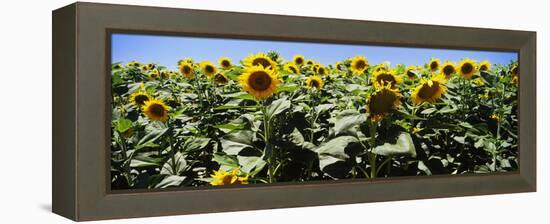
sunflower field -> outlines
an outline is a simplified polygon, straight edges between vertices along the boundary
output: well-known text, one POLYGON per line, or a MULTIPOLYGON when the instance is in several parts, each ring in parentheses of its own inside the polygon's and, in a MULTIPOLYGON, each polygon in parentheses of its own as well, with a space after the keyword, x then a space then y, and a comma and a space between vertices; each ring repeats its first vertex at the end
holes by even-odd
POLYGON ((177 61, 177 70, 171 70, 161 65, 136 62, 112 63, 111 76, 112 91, 111 162, 111 189, 145 189, 192 186, 208 186, 349 179, 367 179, 408 176, 441 175, 514 171, 518 169, 518 141, 517 92, 519 71, 516 60, 504 65, 468 59, 454 62, 434 58, 421 65, 392 65, 388 62, 372 65, 364 56, 353 56, 330 65, 324 65, 301 55, 286 59, 274 51, 252 54, 238 62, 222 57, 216 62, 207 61, 197 62, 190 58, 177 61))

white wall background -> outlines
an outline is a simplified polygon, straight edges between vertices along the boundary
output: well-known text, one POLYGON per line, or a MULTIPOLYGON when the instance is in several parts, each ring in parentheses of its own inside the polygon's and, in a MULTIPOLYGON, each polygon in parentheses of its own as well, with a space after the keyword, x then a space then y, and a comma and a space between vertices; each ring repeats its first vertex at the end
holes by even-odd
MULTIPOLYGON (((538 31, 538 127, 538 193, 533 193, 422 200, 270 210, 135 219, 127 220, 103 221, 99 223, 262 223, 426 223, 528 223, 542 223, 548 220, 548 202, 550 194, 548 172, 550 168, 547 137, 550 132, 550 121, 546 116, 550 111, 550 88, 545 86, 550 80, 548 67, 543 67, 549 60, 549 8, 544 1, 525 0, 519 1, 490 1, 458 0, 445 2, 440 0, 420 1, 393 0, 365 1, 339 0, 326 1, 284 0, 271 1, 235 0, 231 1, 203 0, 175 1, 111 0, 98 2, 247 12, 384 21, 495 28, 538 31)), ((70 4, 71 0, 27 1, 3 1, 0 7, 0 46, 0 93, 0 217, 1 223, 69 223, 67 219, 50 213, 51 205, 51 10, 70 4)))

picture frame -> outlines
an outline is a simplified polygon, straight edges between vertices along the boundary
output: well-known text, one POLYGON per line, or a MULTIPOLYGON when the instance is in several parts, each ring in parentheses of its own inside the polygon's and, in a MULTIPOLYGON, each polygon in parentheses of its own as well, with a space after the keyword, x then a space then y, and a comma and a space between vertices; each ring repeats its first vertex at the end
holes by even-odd
POLYGON ((536 32, 365 21, 196 10, 103 4, 78 2, 53 11, 53 78, 52 197, 54 213, 78 221, 247 210, 404 200, 494 194, 536 191, 536 32), (118 31, 165 35, 182 35, 204 37, 224 37, 328 43, 367 44, 387 46, 430 47, 451 49, 502 50, 518 52, 521 75, 519 83, 519 171, 515 172, 452 176, 395 177, 370 180, 345 180, 330 182, 282 183, 216 188, 187 188, 147 191, 143 190, 121 191, 111 191, 109 178, 110 122, 110 34, 118 31))

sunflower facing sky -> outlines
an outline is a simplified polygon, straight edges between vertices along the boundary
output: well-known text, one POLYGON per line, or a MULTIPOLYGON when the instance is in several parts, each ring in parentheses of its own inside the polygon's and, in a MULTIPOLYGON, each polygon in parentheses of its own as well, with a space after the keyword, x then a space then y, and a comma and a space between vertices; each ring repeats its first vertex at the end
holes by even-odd
POLYGON ((129 98, 131 102, 137 106, 142 106, 144 105, 146 101, 151 100, 149 99, 153 98, 146 93, 142 91, 138 91, 131 94, 129 98))
POLYGON ((417 77, 416 70, 417 72, 417 67, 412 65, 407 67, 404 73, 408 78, 412 80, 412 79, 416 79, 417 77))
POLYGON ((423 79, 417 87, 415 87, 411 95, 412 100, 415 105, 419 105, 424 102, 434 103, 442 97, 446 93, 447 87, 445 86, 446 80, 445 76, 442 74, 438 74, 427 80, 423 79))
POLYGON ((247 67, 245 71, 239 78, 239 82, 243 90, 247 92, 251 95, 258 99, 264 99, 270 96, 275 92, 280 81, 277 77, 276 71, 271 69, 265 68, 261 65, 255 66, 247 67))
POLYGON ((233 66, 231 61, 230 59, 226 57, 223 57, 218 60, 220 67, 224 69, 228 69, 232 67, 233 66))
POLYGON ((363 74, 366 69, 368 69, 369 63, 368 65, 368 60, 363 56, 355 56, 355 57, 351 59, 350 70, 351 70, 353 74, 360 75, 358 74, 363 74))
POLYGON ((391 85, 391 88, 395 88, 402 80, 402 78, 397 75, 396 75, 394 71, 382 70, 378 71, 373 74, 373 85, 378 86, 385 86, 389 84, 391 85))
POLYGON ((292 60, 294 64, 298 66, 302 66, 305 62, 305 60, 303 56, 301 55, 296 55, 292 58, 294 59, 292 60))
POLYGON ((320 76, 314 75, 310 76, 306 79, 306 86, 309 88, 316 88, 318 90, 322 89, 322 88, 324 84, 320 76))
POLYGON ((486 71, 490 70, 491 67, 491 63, 487 60, 485 60, 479 63, 479 70, 482 71, 486 71))
POLYGON ((261 65, 263 68, 272 70, 276 70, 277 68, 277 63, 274 61, 267 55, 261 52, 260 52, 256 54, 257 55, 252 54, 247 57, 243 60, 243 63, 245 67, 250 67, 257 66, 261 65))
POLYGON ((161 100, 155 99, 151 99, 147 101, 146 100, 142 108, 142 110, 145 115, 151 120, 164 122, 168 119, 168 115, 169 107, 161 100))
POLYGON ((476 63, 475 61, 468 58, 466 58, 460 62, 458 71, 461 76, 466 79, 471 79, 472 76, 477 72, 476 63))
POLYGON ((212 171, 215 173, 210 176, 214 179, 209 183, 213 186, 227 185, 240 184, 248 184, 248 176, 246 176, 242 177, 238 175, 239 169, 235 169, 231 172, 228 172, 222 169, 217 170, 219 171, 212 171))
POLYGON ((194 69, 192 64, 188 62, 183 62, 179 64, 179 69, 181 74, 185 77, 189 79, 193 79, 194 77, 194 69))
POLYGON ((215 74, 217 73, 217 69, 213 63, 209 61, 202 61, 200 65, 202 71, 207 77, 211 77, 215 74))
POLYGON ((448 79, 454 74, 457 72, 456 65, 452 62, 446 61, 442 66, 441 73, 445 75, 446 78, 448 79))
POLYGON ((441 63, 439 59, 435 58, 432 58, 429 63, 428 66, 430 70, 430 71, 434 72, 438 70, 441 63))
POLYGON ((318 66, 316 70, 316 73, 321 76, 327 75, 328 73, 326 67, 322 66, 324 65, 318 64, 318 66))
POLYGON ((288 63, 284 65, 284 70, 293 74, 300 74, 300 69, 293 63, 288 63))
POLYGON ((392 89, 390 84, 384 86, 380 86, 376 87, 376 91, 370 95, 367 99, 367 110, 370 114, 371 120, 378 121, 397 108, 401 105, 401 100, 400 102, 401 95, 398 90, 392 89))

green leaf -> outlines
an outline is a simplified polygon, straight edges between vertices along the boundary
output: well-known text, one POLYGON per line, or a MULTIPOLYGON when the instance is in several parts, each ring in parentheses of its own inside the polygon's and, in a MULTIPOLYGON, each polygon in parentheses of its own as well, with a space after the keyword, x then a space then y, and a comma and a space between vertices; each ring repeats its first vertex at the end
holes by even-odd
MULTIPOLYGON (((348 145, 353 142, 357 142, 357 138, 350 136, 340 136, 320 145, 319 147, 312 149, 317 153, 319 157, 319 163, 320 169, 326 172, 325 168, 328 166, 338 162, 342 162, 350 158, 346 153, 345 149, 348 145)), ((336 174, 332 173, 333 177, 336 174)))
POLYGON ((263 160, 262 157, 248 156, 237 156, 238 160, 239 163, 241 167, 241 171, 242 171, 249 174, 249 175, 254 176, 262 170, 266 164, 266 161, 263 160))
POLYGON ((182 147, 184 152, 186 152, 200 150, 206 147, 210 141, 211 140, 210 138, 195 137, 187 139, 182 147))
POLYGON ((148 124, 145 129, 146 134, 143 138, 139 140, 137 148, 141 148, 144 147, 140 145, 143 145, 152 143, 165 134, 168 130, 166 126, 159 122, 153 122, 149 124, 148 124))
POLYGON ((268 118, 268 120, 270 120, 275 116, 281 113, 290 108, 291 104, 291 102, 286 98, 282 98, 274 101, 268 106, 267 107, 266 114, 268 118))
POLYGON ((293 132, 289 135, 290 141, 297 146, 302 146, 305 140, 303 136, 297 128, 294 128, 293 132))
POLYGON ((371 151, 374 153, 380 155, 387 156, 391 156, 406 155, 410 156, 414 158, 416 157, 416 152, 414 144, 411 137, 409 133, 402 132, 398 137, 396 142, 395 144, 385 143, 382 145, 376 147, 371 151))
POLYGON ((334 134, 337 135, 347 132, 349 129, 366 121, 366 115, 358 112, 357 110, 350 110, 352 109, 343 111, 337 115, 336 116, 333 120, 334 126, 334 134))
POLYGON ((295 84, 283 84, 278 86, 276 91, 279 92, 293 92, 300 88, 301 87, 295 84))
POLYGON ((420 113, 423 114, 430 114, 438 110, 435 108, 429 108, 424 110, 420 113))
POLYGON ((123 133, 130 129, 132 126, 132 121, 124 118, 120 118, 117 122, 116 128, 119 133, 123 133))
POLYGON ((246 149, 250 149, 255 148, 252 146, 253 132, 251 131, 246 130, 242 130, 236 132, 225 135, 220 141, 224 152, 228 154, 229 155, 238 155, 242 150, 246 149))
POLYGON ((187 163, 185 159, 185 156, 179 152, 178 152, 174 155, 174 159, 170 158, 163 166, 160 172, 160 174, 167 175, 178 175, 186 169, 187 163))
POLYGON ((236 168, 237 167, 239 167, 239 163, 237 158, 234 156, 227 155, 223 153, 217 152, 218 153, 214 153, 213 156, 212 160, 220 164, 221 165, 223 165, 236 168))
POLYGON ((156 185, 155 184, 155 188, 159 188, 176 187, 181 185, 181 183, 187 178, 184 176, 171 175, 166 177, 161 181, 161 182, 156 185))

